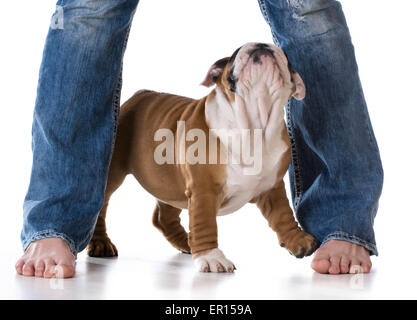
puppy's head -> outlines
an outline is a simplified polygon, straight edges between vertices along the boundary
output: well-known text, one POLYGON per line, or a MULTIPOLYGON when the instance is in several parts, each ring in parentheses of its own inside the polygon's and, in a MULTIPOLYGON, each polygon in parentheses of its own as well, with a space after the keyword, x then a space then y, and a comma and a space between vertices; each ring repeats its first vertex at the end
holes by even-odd
POLYGON ((299 74, 290 68, 288 61, 284 52, 278 47, 272 44, 256 43, 248 43, 239 48, 229 57, 221 59, 214 63, 209 70, 205 79, 202 84, 208 87, 216 85, 216 92, 220 91, 226 98, 230 104, 244 104, 248 112, 248 117, 256 117, 268 119, 273 105, 277 103, 283 105, 292 97, 298 100, 304 99, 305 95, 305 85, 299 74))

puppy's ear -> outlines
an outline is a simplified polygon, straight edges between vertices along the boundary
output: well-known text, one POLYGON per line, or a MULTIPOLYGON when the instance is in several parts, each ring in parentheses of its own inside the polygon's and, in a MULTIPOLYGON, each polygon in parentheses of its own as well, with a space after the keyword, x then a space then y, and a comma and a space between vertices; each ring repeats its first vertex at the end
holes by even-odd
POLYGON ((302 100, 304 99, 306 94, 306 90, 305 85, 300 75, 295 71, 291 69, 290 68, 291 76, 294 88, 293 91, 293 97, 298 100, 302 100))
POLYGON ((217 83, 218 80, 220 79, 223 72, 227 64, 230 59, 230 57, 226 57, 215 62, 210 68, 207 74, 205 80, 200 84, 207 87, 209 87, 217 83))

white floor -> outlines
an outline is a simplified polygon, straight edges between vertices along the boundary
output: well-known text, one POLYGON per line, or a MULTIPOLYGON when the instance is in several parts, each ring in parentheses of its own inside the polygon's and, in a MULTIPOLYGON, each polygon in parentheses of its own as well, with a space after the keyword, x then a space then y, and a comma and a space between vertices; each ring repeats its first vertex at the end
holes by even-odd
POLYGON ((87 257, 83 254, 78 258, 76 278, 70 279, 39 279, 20 276, 15 274, 13 268, 15 257, 9 256, 0 264, 0 299, 7 299, 345 299, 416 298, 417 296, 413 288, 416 282, 415 273, 409 272, 396 273, 395 270, 385 268, 381 260, 375 261, 376 266, 370 275, 348 275, 334 276, 317 274, 311 271, 308 266, 309 259, 299 261, 292 258, 284 259, 277 256, 262 256, 253 251, 251 255, 232 254, 239 270, 232 274, 202 274, 194 271, 190 256, 178 253, 165 254, 154 252, 138 254, 121 255, 118 259, 100 259, 87 257))
MULTIPOLYGON (((14 265, 21 252, 18 236, 21 221, 11 224, 0 233, 0 299, 383 299, 417 299, 416 286, 415 257, 412 253, 412 242, 406 240, 404 236, 412 237, 412 233, 400 230, 408 227, 399 220, 397 226, 393 220, 390 227, 397 234, 392 239, 389 230, 378 228, 380 257, 373 257, 374 267, 370 275, 347 275, 333 276, 314 273, 309 266, 312 257, 297 260, 278 245, 276 237, 254 205, 248 205, 235 213, 218 219, 220 247, 235 264, 237 268, 234 274, 205 274, 196 272, 190 256, 176 252, 151 224, 153 198, 140 189, 130 177, 127 182, 111 201, 108 215, 109 235, 120 251, 117 259, 101 259, 87 257, 84 251, 77 258, 77 272, 75 278, 66 280, 29 278, 14 274, 14 265)), ((383 209, 379 211, 381 221, 390 216, 383 209)), ((187 212, 182 213, 183 225, 188 225, 187 212)))

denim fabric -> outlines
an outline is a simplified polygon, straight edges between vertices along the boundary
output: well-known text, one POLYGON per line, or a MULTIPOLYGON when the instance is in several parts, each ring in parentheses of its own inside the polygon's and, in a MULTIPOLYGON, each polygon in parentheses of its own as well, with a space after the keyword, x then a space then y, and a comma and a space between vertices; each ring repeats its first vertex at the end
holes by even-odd
POLYGON ((306 85, 307 95, 304 101, 291 100, 286 107, 288 129, 292 148, 292 159, 289 171, 293 204, 297 218, 302 228, 316 237, 322 244, 331 239, 345 240, 364 246, 373 254, 378 255, 373 227, 383 183, 383 171, 377 144, 371 125, 358 73, 354 50, 341 5, 338 1, 330 0, 258 0, 262 12, 272 31, 274 42, 285 51, 294 69, 299 72, 306 85))
MULTIPOLYGON (((60 0, 47 37, 39 79, 32 134, 33 164, 30 185, 24 203, 24 224, 21 236, 24 250, 33 241, 49 237, 59 237, 66 241, 75 255, 84 249, 92 236, 98 213, 101 208, 117 122, 121 84, 122 59, 132 19, 139 0, 60 0), (55 20, 62 13, 62 21, 55 20)), ((376 142, 372 130, 359 78, 352 44, 340 4, 331 0, 258 0, 263 14, 271 27, 275 43, 280 45, 286 52, 293 66, 301 75, 307 87, 307 98, 303 101, 291 100, 287 107, 288 125, 292 147, 292 158, 290 176, 294 207, 301 226, 323 243, 331 239, 342 239, 363 245, 373 253, 377 254, 373 229, 373 223, 382 186, 383 173, 376 142)))
POLYGON ((119 100, 121 85, 122 58, 132 19, 139 0, 102 0, 98 1, 78 0, 62 0, 57 2, 57 10, 51 21, 51 27, 47 36, 39 77, 32 132, 33 163, 30 184, 24 203, 24 224, 21 236, 24 250, 32 241, 48 237, 58 237, 67 241, 74 255, 84 249, 91 238, 99 211, 102 206, 107 174, 110 161, 119 108, 119 100))

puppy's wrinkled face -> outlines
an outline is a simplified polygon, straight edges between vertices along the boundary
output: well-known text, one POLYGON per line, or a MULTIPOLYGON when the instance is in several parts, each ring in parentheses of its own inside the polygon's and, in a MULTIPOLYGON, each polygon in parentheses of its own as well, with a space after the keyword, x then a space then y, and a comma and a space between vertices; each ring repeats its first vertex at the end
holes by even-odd
POLYGON ((271 44, 257 43, 248 43, 236 50, 231 57, 224 58, 214 63, 202 84, 206 86, 217 85, 224 93, 230 102, 235 102, 236 95, 248 99, 249 94, 254 98, 267 95, 273 100, 279 98, 286 101, 292 96, 299 100, 303 99, 305 95, 305 87, 301 78, 298 73, 290 69, 287 58, 282 50, 278 47, 271 44))

